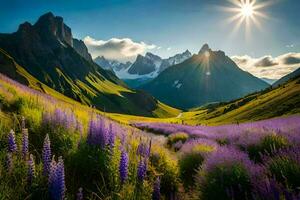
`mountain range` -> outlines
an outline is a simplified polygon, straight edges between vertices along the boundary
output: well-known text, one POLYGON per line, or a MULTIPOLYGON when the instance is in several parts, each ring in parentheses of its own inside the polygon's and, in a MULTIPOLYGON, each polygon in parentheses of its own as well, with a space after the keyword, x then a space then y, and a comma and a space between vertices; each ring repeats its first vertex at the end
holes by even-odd
POLYGON ((178 54, 168 58, 164 59, 156 55, 149 52, 146 53, 145 56, 139 54, 136 59, 133 63, 129 62, 123 63, 113 60, 109 60, 102 56, 97 56, 94 60, 98 65, 105 69, 109 69, 115 72, 120 79, 131 79, 146 78, 146 77, 150 78, 154 78, 163 71, 169 67, 173 65, 178 64, 191 57, 192 55, 187 49, 185 52, 178 54))
POLYGON ((141 86, 140 89, 145 90, 163 102, 175 107, 183 109, 187 109, 199 106, 211 102, 217 102, 226 101, 241 97, 247 94, 267 88, 270 85, 249 73, 242 70, 222 51, 212 51, 206 43, 201 49, 198 54, 194 55, 190 58, 179 64, 171 66, 158 75, 156 78, 146 84, 141 86))
POLYGON ((4 63, 10 67, 5 67, 1 66, 1 72, 15 79, 24 84, 29 85, 33 78, 39 83, 36 85, 45 85, 65 95, 85 104, 95 106, 99 109, 106 111, 148 116, 154 116, 163 113, 167 115, 176 110, 164 105, 151 96, 141 91, 132 90, 111 71, 103 69, 94 63, 85 45, 82 41, 73 38, 71 28, 65 24, 62 17, 55 16, 50 12, 39 18, 35 24, 31 24, 27 22, 21 24, 16 32, 9 34, 0 34, 0 53, 4 63))
MULTIPOLYGON (((209 103, 229 101, 268 88, 270 85, 264 81, 242 70, 222 51, 213 51, 206 43, 197 54, 192 55, 188 50, 180 54, 164 59, 149 52, 144 55, 138 55, 135 61, 125 63, 109 60, 103 57, 98 57, 93 60, 84 42, 73 37, 71 29, 64 22, 62 17, 54 16, 51 12, 41 16, 34 25, 27 22, 20 25, 17 31, 13 33, 0 34, 0 73, 30 87, 55 96, 64 95, 84 104, 96 107, 101 110, 118 113, 155 117, 170 117, 177 116, 182 110, 198 107, 209 103)), ((272 87, 276 87, 300 75, 299 69, 274 83, 272 87)))
POLYGON ((193 55, 187 50, 185 52, 177 54, 171 57, 164 59, 156 55, 149 52, 144 55, 138 55, 136 59, 133 63, 129 62, 124 63, 113 60, 108 60, 103 56, 99 56, 94 59, 95 64, 96 63, 104 69, 107 69, 112 71, 129 86, 132 88, 137 88, 142 85, 145 84, 151 80, 156 77, 163 71, 169 67, 173 65, 178 64, 184 61, 193 55))

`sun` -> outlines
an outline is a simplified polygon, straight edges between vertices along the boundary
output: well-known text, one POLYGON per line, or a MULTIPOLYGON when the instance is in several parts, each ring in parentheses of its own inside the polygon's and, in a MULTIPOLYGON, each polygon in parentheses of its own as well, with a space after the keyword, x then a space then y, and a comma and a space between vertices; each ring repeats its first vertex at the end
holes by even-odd
POLYGON ((248 2, 244 3, 241 4, 241 8, 240 10, 241 14, 245 17, 249 17, 253 16, 254 12, 254 9, 253 4, 252 4, 248 2))
POLYGON ((250 31, 253 30, 253 25, 261 30, 264 28, 261 24, 261 23, 263 19, 269 19, 269 16, 265 13, 264 8, 274 3, 274 0, 266 0, 262 1, 254 0, 227 0, 231 5, 232 6, 225 7, 221 6, 221 10, 234 14, 230 16, 226 21, 230 24, 234 24, 234 26, 232 30, 232 34, 234 34, 241 26, 243 23, 245 26, 245 33, 246 37, 250 37, 250 31))

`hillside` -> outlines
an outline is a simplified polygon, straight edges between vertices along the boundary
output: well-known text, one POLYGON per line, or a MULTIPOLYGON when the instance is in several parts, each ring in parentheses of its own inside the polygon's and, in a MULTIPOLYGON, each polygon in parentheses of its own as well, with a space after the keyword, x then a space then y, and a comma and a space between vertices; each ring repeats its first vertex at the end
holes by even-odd
POLYGON ((269 86, 268 84, 247 72, 241 70, 223 51, 212 51, 206 43, 201 49, 198 54, 193 56, 182 63, 169 67, 156 78, 148 83, 140 87, 142 89, 148 92, 163 102, 175 107, 183 109, 187 109, 203 105, 207 103, 216 102, 221 102, 239 98, 250 93, 264 89, 269 86))
POLYGON ((287 115, 300 114, 300 76, 298 76, 286 83, 278 87, 273 88, 269 88, 261 92, 255 93, 228 103, 213 104, 201 107, 182 114, 179 120, 183 120, 184 123, 191 124, 215 124, 238 123, 249 121, 254 121, 287 115))
POLYGON ((70 28, 63 23, 63 18, 55 16, 51 13, 47 13, 39 18, 39 20, 33 25, 27 22, 21 24, 17 32, 10 34, 0 34, 0 45, 2 57, 8 59, 7 63, 13 64, 8 71, 6 66, 1 66, 1 72, 15 79, 24 84, 29 85, 30 81, 26 79, 24 73, 29 74, 37 80, 37 86, 42 83, 55 90, 84 104, 96 106, 98 109, 106 111, 147 116, 157 116, 158 110, 170 117, 179 111, 166 106, 161 107, 162 104, 151 96, 140 91, 135 91, 128 88, 125 83, 116 77, 112 72, 102 69, 92 61, 83 42, 74 39, 70 28), (22 70, 17 71, 15 64, 20 67, 21 66, 22 70), (175 113, 169 113, 171 111, 175 113))
POLYGON ((281 78, 271 85, 275 86, 274 87, 284 84, 290 80, 298 76, 300 76, 300 68, 298 68, 298 69, 289 74, 288 74, 285 76, 281 78))
MULTIPOLYGON (((247 174, 253 173, 250 169, 261 169, 261 158, 270 159, 273 151, 269 146, 281 145, 283 151, 292 149, 292 154, 285 155, 285 159, 294 159, 294 155, 299 157, 299 139, 294 131, 299 129, 300 116, 261 121, 253 123, 224 126, 187 126, 176 124, 140 124, 139 128, 148 130, 156 133, 142 131, 132 127, 120 124, 109 119, 110 114, 103 113, 72 100, 67 101, 46 94, 30 88, 0 74, 0 160, 0 199, 42 199, 46 200, 81 199, 114 199, 118 200, 131 199, 157 200, 179 198, 188 199, 194 190, 189 190, 195 185, 205 189, 206 184, 220 185, 224 184, 224 178, 230 177, 229 183, 234 186, 241 185, 240 177, 247 181, 245 185, 250 188, 240 194, 256 194, 254 199, 262 199, 266 194, 252 188, 261 183, 260 180, 253 183, 247 174), (226 169, 226 176, 216 176, 206 166, 213 160, 218 169, 226 169), (213 174, 214 181, 198 182, 213 174), (260 150, 250 152, 254 148, 260 150), (200 173, 196 173, 197 169, 201 169, 200 173), (98 185, 106 185, 100 189, 98 185), (274 129, 275 133, 269 129, 274 129)), ((283 175, 280 183, 285 183, 288 172, 280 170, 284 167, 294 170, 295 164, 279 165, 278 173, 270 171, 255 170, 251 177, 260 177, 264 180, 277 174, 283 175)), ((15 76, 28 81, 33 85, 38 85, 35 79, 23 71, 13 60, 6 59, 3 65, 17 68, 15 76)), ((223 199, 224 196, 233 199, 240 196, 229 196, 225 187, 218 193, 213 190, 209 190, 209 197, 200 199, 223 199)), ((287 190, 283 188, 280 194, 285 194, 287 190)), ((48 87, 41 84, 38 88, 48 87)), ((242 200, 249 196, 243 195, 242 200)))
POLYGON ((230 101, 231 102, 213 103, 207 104, 197 108, 191 109, 189 111, 181 113, 175 117, 165 118, 164 119, 144 117, 124 115, 120 114, 112 114, 111 117, 116 120, 126 123, 133 124, 141 122, 150 123, 156 122, 157 123, 185 124, 190 125, 217 125, 257 121, 276 117, 287 116, 300 114, 300 76, 299 76, 278 87, 270 87, 260 92, 253 93, 241 98, 230 101))

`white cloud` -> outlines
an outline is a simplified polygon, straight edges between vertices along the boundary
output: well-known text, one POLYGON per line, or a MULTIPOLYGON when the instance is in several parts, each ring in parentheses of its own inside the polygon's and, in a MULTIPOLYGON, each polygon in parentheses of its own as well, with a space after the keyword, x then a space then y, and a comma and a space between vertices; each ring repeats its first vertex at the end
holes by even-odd
POLYGON ((269 55, 264 56, 259 58, 253 58, 247 55, 241 56, 233 56, 231 57, 237 64, 240 68, 251 73, 256 76, 262 78, 278 79, 290 73, 300 67, 300 53, 287 53, 277 57, 273 57, 269 55))
POLYGON ((168 46, 167 51, 170 51, 171 49, 171 47, 169 47, 168 46))
POLYGON ((94 58, 98 56, 103 56, 108 59, 123 61, 131 61, 135 59, 138 54, 143 54, 147 51, 157 48, 154 44, 149 45, 144 42, 136 42, 129 38, 121 38, 123 39, 116 38, 112 38, 108 40, 98 40, 93 38, 89 36, 84 37, 84 42, 86 45, 93 58, 94 58))

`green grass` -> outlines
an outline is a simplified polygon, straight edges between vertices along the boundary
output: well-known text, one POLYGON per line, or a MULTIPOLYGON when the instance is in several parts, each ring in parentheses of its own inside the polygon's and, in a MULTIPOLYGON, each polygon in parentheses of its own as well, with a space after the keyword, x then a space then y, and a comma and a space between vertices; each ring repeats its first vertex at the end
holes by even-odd
POLYGON ((149 118, 132 116, 114 115, 111 117, 117 120, 120 119, 122 122, 127 123, 139 121, 148 122, 154 122, 175 123, 193 125, 216 125, 254 121, 272 118, 282 116, 286 116, 300 113, 300 76, 279 87, 271 89, 270 88, 261 92, 255 93, 233 101, 225 103, 216 103, 192 109, 186 112, 182 112, 179 116, 180 111, 173 112, 176 117, 162 118, 149 118))
POLYGON ((284 85, 274 89, 253 94, 243 98, 224 104, 219 105, 212 108, 201 108, 198 110, 184 113, 181 119, 186 123, 195 125, 196 124, 218 124, 243 122, 260 120, 285 115, 290 115, 300 113, 300 87, 299 83, 300 77, 284 85))
MULTIPOLYGON (((2 67, 0 72, 32 88, 50 95, 58 99, 65 101, 69 103, 76 104, 76 101, 82 104, 90 106, 92 105, 103 111, 115 113, 125 113, 135 115, 153 117, 161 117, 163 118, 176 116, 180 111, 155 100, 149 95, 145 95, 137 91, 129 89, 123 84, 107 80, 99 73, 93 74, 91 73, 86 76, 85 80, 74 80, 66 74, 58 67, 56 67, 55 72, 60 83, 65 85, 54 86, 53 84, 50 87, 43 83, 33 76, 21 66, 6 52, 0 48, 0 56, 1 60, 0 64, 2 67), (58 88, 60 92, 55 91, 52 87, 58 88)), ((54 83, 48 74, 44 74, 44 79, 49 83, 54 83)))

